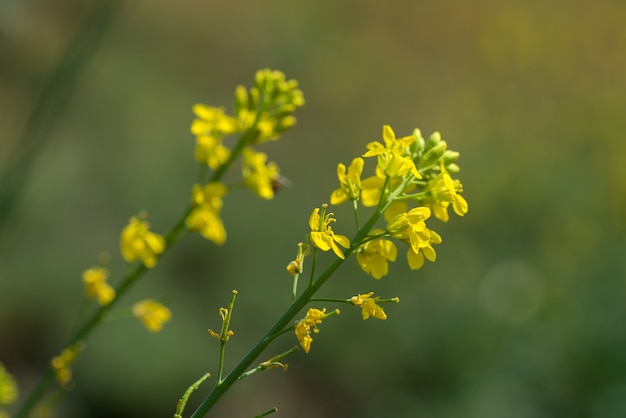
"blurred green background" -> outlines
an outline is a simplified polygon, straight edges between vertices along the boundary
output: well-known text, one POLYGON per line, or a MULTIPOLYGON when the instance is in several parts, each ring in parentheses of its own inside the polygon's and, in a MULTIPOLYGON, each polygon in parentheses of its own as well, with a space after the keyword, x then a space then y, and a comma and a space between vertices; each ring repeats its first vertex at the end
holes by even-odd
MULTIPOLYGON (((401 298, 401 304, 387 305, 388 321, 361 320, 359 310, 341 306, 342 314, 324 323, 309 355, 299 353, 288 359, 289 372, 272 371, 246 379, 222 400, 211 416, 250 417, 278 405, 277 417, 614 418, 626 416, 626 248, 624 216, 626 212, 626 3, 619 0, 577 1, 310 1, 180 1, 122 2, 118 11, 115 2, 4 0, 0 5, 0 161, 3 178, 24 180, 13 212, 0 237, 0 360, 18 379, 24 394, 71 331, 82 296, 81 272, 95 263, 101 250, 111 253, 114 284, 125 269, 117 251, 118 233, 130 217, 145 208, 156 231, 165 232, 184 210, 197 169, 193 159, 194 140, 190 134, 191 106, 198 102, 229 107, 236 84, 250 85, 256 69, 277 68, 299 81, 308 103, 297 112, 298 124, 279 141, 262 147, 292 184, 269 203, 243 193, 229 195, 223 210, 229 241, 221 248, 193 235, 174 249, 119 304, 129 306, 140 298, 167 298, 174 317, 161 333, 151 335, 135 320, 110 321, 94 334, 74 371, 77 387, 61 401, 58 417, 172 417, 178 396, 205 371, 215 372, 218 346, 205 329, 219 329, 218 307, 227 305, 231 289, 239 290, 227 360, 232 365, 288 305, 291 281, 284 269, 307 231, 307 216, 337 188, 336 165, 363 153, 367 142, 380 139, 382 124, 391 124, 399 136, 419 127, 426 136, 438 129, 452 149, 460 151, 461 178, 470 207, 467 217, 428 225, 443 236, 437 262, 413 273, 401 258, 380 282, 362 273, 351 259, 322 292, 323 297, 344 297, 369 291, 401 298), (51 75, 72 41, 82 53, 69 61, 62 86, 42 118, 27 122, 51 75), (33 165, 14 164, 33 143, 33 165), (25 140, 27 125, 36 128, 25 140)), ((347 206, 337 210, 337 232, 349 233, 347 206)), ((268 357, 293 345, 295 339, 286 336, 267 352, 268 357)), ((207 383, 191 398, 188 413, 210 389, 207 383)))

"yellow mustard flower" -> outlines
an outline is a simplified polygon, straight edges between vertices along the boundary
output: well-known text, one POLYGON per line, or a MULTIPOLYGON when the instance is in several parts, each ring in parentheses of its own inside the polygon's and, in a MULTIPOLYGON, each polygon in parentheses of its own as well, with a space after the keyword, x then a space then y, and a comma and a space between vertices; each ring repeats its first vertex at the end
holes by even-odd
POLYGON ((242 155, 242 172, 245 185, 262 198, 271 200, 274 196, 274 189, 273 185, 280 179, 279 167, 273 162, 267 163, 267 155, 261 152, 257 153, 251 148, 245 148, 242 155))
POLYGON ((2 363, 0 363, 0 405, 8 405, 14 403, 17 399, 19 395, 19 392, 17 384, 13 376, 7 371, 2 363))
MULTIPOLYGON (((392 241, 381 238, 377 238, 367 242, 360 247, 356 253, 356 259, 362 270, 377 280, 388 274, 388 261, 395 262, 397 255, 397 249, 395 245, 392 241)), ((373 230, 372 233, 377 234, 383 232, 380 230, 373 230)))
POLYGON ((356 306, 360 306, 362 309, 362 316, 363 320, 367 320, 370 316, 382 320, 386 320, 387 316, 383 309, 376 303, 380 297, 371 298, 374 292, 370 292, 366 294, 360 294, 351 298, 351 302, 356 306))
POLYGON ((410 268, 414 270, 421 268, 425 257, 431 261, 435 260, 436 254, 431 244, 436 244, 441 243, 441 237, 435 232, 427 228, 425 220, 429 218, 431 214, 431 210, 426 207, 416 207, 405 213, 398 215, 388 223, 387 230, 391 236, 403 240, 409 244, 410 248, 407 254, 407 258, 410 268))
POLYGON ((362 157, 378 157, 378 165, 385 174, 390 177, 399 177, 404 176, 410 173, 416 178, 422 178, 416 167, 414 162, 410 157, 408 150, 409 145, 416 139, 412 135, 397 139, 393 130, 389 125, 384 125, 383 130, 383 138, 385 142, 384 146, 378 142, 372 142, 367 145, 368 150, 362 157))
POLYGON ((223 145, 221 139, 212 135, 201 135, 196 137, 195 159, 200 163, 205 165, 214 170, 219 167, 227 161, 231 154, 230 149, 223 145))
POLYGON ((346 173, 346 165, 339 163, 337 169, 337 174, 341 188, 334 190, 330 198, 330 204, 337 205, 342 203, 349 199, 352 200, 357 200, 361 191, 361 177, 360 179, 364 164, 363 158, 354 158, 346 173))
POLYGON ((96 298, 100 305, 104 306, 110 303, 115 296, 115 291, 107 282, 109 274, 108 270, 102 267, 93 267, 83 272, 82 277, 85 287, 85 293, 88 298, 96 298))
POLYGON ((321 310, 314 308, 310 308, 307 312, 305 318, 297 322, 295 328, 295 334, 298 341, 306 353, 309 353, 312 341, 311 332, 317 333, 319 332, 318 325, 327 317, 339 313, 339 309, 327 314, 325 308, 321 310))
POLYGON ((132 311, 134 316, 142 322, 149 331, 154 332, 160 331, 164 323, 169 321, 171 317, 171 313, 168 308, 160 303, 150 299, 146 299, 134 304, 132 311))
POLYGON ((132 217, 128 225, 123 229, 120 239, 121 254, 127 262, 133 262, 140 260, 146 267, 151 268, 156 265, 158 257, 165 249, 165 239, 160 235, 149 231, 150 224, 143 219, 145 216, 140 215, 140 217, 132 217))
POLYGON ((377 206, 383 194, 383 188, 385 184, 385 178, 383 173, 382 177, 377 175, 373 176, 367 178, 362 180, 361 185, 361 201, 364 206, 369 207, 377 206))
POLYGON ((238 131, 239 127, 237 119, 230 116, 226 115, 223 109, 209 106, 202 104, 197 104, 193 106, 193 112, 196 114, 197 118, 193 120, 190 130, 195 136, 210 135, 217 135, 217 136, 234 133, 238 131))
POLYGON ((424 202, 427 206, 431 208, 435 217, 445 222, 449 221, 448 208, 451 203, 455 213, 460 216, 464 216, 468 211, 468 204, 461 194, 463 190, 462 185, 459 180, 453 180, 447 171, 442 160, 441 165, 441 172, 428 183, 428 197, 424 202))
POLYGON ((348 238, 342 235, 335 234, 329 224, 336 221, 336 219, 332 217, 334 213, 325 214, 325 211, 328 205, 324 204, 322 215, 320 215, 320 208, 315 208, 309 219, 309 223, 311 230, 310 237, 313 244, 322 251, 327 251, 331 249, 340 259, 346 259, 338 244, 347 249, 350 247, 350 242, 348 238))
POLYGON ((436 232, 431 230, 427 230, 429 235, 428 244, 422 244, 417 252, 411 246, 407 252, 407 259, 409 266, 412 270, 418 270, 423 266, 425 258, 432 262, 436 261, 436 253, 434 249, 431 244, 438 244, 442 242, 441 238, 436 232))
POLYGON ((52 357, 51 364, 54 371, 56 379, 59 384, 63 386, 68 386, 72 378, 72 373, 71 366, 75 361, 80 351, 84 350, 84 343, 80 341, 63 350, 59 356, 52 357))
POLYGON ((219 214, 223 204, 222 198, 227 192, 227 188, 223 183, 217 182, 213 182, 204 186, 197 184, 193 186, 192 193, 192 203, 194 206, 186 219, 186 225, 188 229, 198 231, 201 235, 219 245, 223 244, 226 240, 226 231, 219 214))

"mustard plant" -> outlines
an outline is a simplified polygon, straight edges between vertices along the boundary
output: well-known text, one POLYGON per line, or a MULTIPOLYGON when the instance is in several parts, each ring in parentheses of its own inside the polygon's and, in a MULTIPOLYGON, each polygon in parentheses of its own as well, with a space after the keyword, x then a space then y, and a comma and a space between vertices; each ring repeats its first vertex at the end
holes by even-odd
MULTIPOLYGON (((292 275, 291 304, 231 370, 224 370, 224 360, 229 341, 235 336, 230 326, 238 291, 233 290, 229 304, 218 311, 222 327, 208 332, 219 342, 219 353, 213 373, 203 373, 173 405, 174 417, 183 418, 188 399, 201 384, 212 381, 213 389, 189 416, 193 418, 204 417, 227 390, 240 380, 273 368, 287 369, 286 358, 299 351, 309 353, 325 321, 341 312, 337 307, 343 305, 360 309, 362 319, 387 320, 384 304, 400 302, 398 297, 382 297, 364 289, 356 289, 354 294, 331 298, 315 298, 317 292, 352 255, 366 275, 378 280, 389 274, 390 264, 396 261, 400 250, 412 270, 420 270, 426 261, 436 261, 435 246, 442 242, 441 236, 429 227, 433 217, 445 222, 449 221, 449 208, 460 217, 469 211, 461 182, 451 176, 459 172, 459 153, 449 149, 437 131, 425 139, 418 128, 406 136, 398 137, 389 125, 382 127, 382 141, 368 142, 362 155, 354 158, 347 166, 340 162, 337 167, 338 187, 327 196, 331 206, 351 202, 354 220, 337 219, 327 203, 322 202, 308 214, 308 231, 297 245, 296 258, 286 263, 286 275, 292 275), (258 360, 276 338, 293 338, 293 347, 266 360, 258 360), (319 257, 331 258, 330 264, 321 272, 315 271, 319 257), (366 161, 373 162, 368 176, 364 177, 366 161), (300 281, 303 274, 309 279, 300 281)), ((221 217, 224 200, 232 193, 222 177, 240 161, 242 185, 262 199, 272 199, 283 181, 278 166, 258 149, 265 142, 278 140, 282 133, 296 124, 294 112, 306 102, 296 80, 287 80, 282 72, 265 69, 257 72, 253 87, 236 87, 233 114, 228 114, 224 108, 200 104, 193 105, 194 118, 190 130, 195 139, 194 157, 200 167, 198 179, 190 188, 190 199, 182 215, 165 235, 152 231, 145 210, 131 218, 120 234, 120 253, 129 266, 116 285, 110 284, 106 257, 82 273, 86 299, 95 299, 96 307, 52 360, 39 383, 26 399, 15 416, 26 417, 38 408, 45 407, 44 397, 54 382, 65 391, 73 386, 72 369, 81 351, 87 347, 85 342, 126 292, 150 270, 157 266, 160 258, 189 232, 196 232, 218 246, 227 242, 227 229, 221 217)), ((152 332, 157 332, 170 320, 172 313, 160 300, 144 299, 135 303, 129 311, 152 332)), ((0 402, 13 402, 18 392, 12 378, 0 365, 0 402)), ((261 417, 277 412, 274 408, 257 415, 261 417)), ((303 228, 307 219, 303 213, 303 228)))

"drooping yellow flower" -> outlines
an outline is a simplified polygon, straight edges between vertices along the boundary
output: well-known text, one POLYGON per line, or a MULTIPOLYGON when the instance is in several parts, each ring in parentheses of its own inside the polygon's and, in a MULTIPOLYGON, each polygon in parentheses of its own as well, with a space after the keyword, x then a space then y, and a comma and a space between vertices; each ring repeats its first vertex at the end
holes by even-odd
POLYGON ((149 231, 150 224, 144 220, 145 216, 143 214, 138 217, 131 217, 129 224, 122 231, 120 239, 121 254, 127 262, 133 262, 140 260, 146 267, 151 268, 156 265, 158 257, 165 249, 165 239, 160 235, 149 231))
POLYGON ((385 142, 384 146, 379 142, 372 142, 367 145, 368 150, 362 157, 378 157, 378 165, 384 174, 392 178, 397 177, 404 176, 410 173, 416 178, 421 178, 413 160, 411 158, 408 149, 409 145, 415 140, 415 136, 408 136, 397 139, 393 130, 389 125, 383 125, 383 138, 385 142))
POLYGON ((310 335, 310 327, 304 321, 300 321, 302 322, 297 323, 295 329, 296 338, 301 346, 307 354, 309 353, 312 341, 314 341, 310 335))
POLYGON ((382 320, 386 320, 387 316, 383 309, 376 303, 379 297, 371 298, 374 292, 370 292, 366 294, 360 294, 351 298, 351 302, 356 306, 360 306, 362 309, 362 316, 363 320, 367 320, 370 316, 382 320))
POLYGON ((312 341, 311 332, 315 333, 319 332, 318 326, 326 317, 340 313, 338 309, 327 314, 325 308, 321 310, 313 308, 310 308, 307 312, 305 318, 297 322, 295 328, 295 334, 298 341, 306 353, 309 353, 312 341))
POLYGON ((132 310, 134 316, 142 322, 149 331, 153 332, 157 332, 161 330, 164 323, 169 321, 171 317, 171 313, 168 308, 160 303, 150 299, 145 299, 135 304, 132 310))
POLYGON ((403 240, 409 244, 410 248, 407 254, 407 259, 411 269, 416 270, 422 267, 425 258, 431 261, 435 260, 436 254, 431 244, 436 244, 441 243, 441 237, 435 232, 427 228, 425 220, 429 218, 431 214, 430 208, 424 207, 416 207, 405 213, 398 215, 388 223, 387 230, 391 236, 403 240))
POLYGON ((320 208, 315 208, 309 219, 309 223, 311 230, 310 236, 313 244, 322 251, 327 251, 331 249, 340 259, 346 259, 338 244, 347 249, 350 247, 350 242, 348 238, 342 235, 335 234, 330 225, 331 223, 336 221, 336 219, 332 217, 334 213, 324 214, 327 207, 325 203, 322 207, 323 209, 322 215, 320 215, 320 208))
MULTIPOLYGON (((397 249, 395 245, 392 241, 382 238, 378 238, 367 242, 360 247, 356 253, 356 259, 362 270, 377 280, 388 274, 388 261, 395 262, 397 255, 397 249)), ((383 232, 380 230, 373 230, 371 234, 377 234, 383 232)))
POLYGON ((96 298, 100 305, 104 306, 110 303, 115 296, 115 291, 107 282, 109 274, 108 270, 102 267, 93 267, 83 272, 82 278, 85 285, 85 293, 88 298, 96 298))
POLYGON ((75 361, 80 351, 84 350, 84 343, 80 341, 64 349, 59 356, 52 357, 51 364, 54 371, 56 379, 59 384, 63 386, 67 386, 71 382, 72 374, 71 366, 75 361))
POLYGON ((393 237, 408 241, 416 252, 424 242, 429 243, 430 235, 426 232, 427 230, 425 220, 429 218, 431 214, 430 208, 424 207, 412 208, 409 212, 403 213, 398 215, 389 222, 387 226, 387 231, 393 237))
POLYGON ((432 209, 435 217, 445 222, 449 221, 448 208, 451 203, 455 213, 460 216, 464 216, 468 211, 468 204, 461 194, 463 190, 463 187, 459 180, 453 180, 447 171, 442 160, 441 165, 441 172, 428 183, 428 196, 423 202, 432 209))
POLYGON ((220 216, 220 212, 223 204, 222 197, 226 194, 227 190, 226 186, 222 183, 218 182, 213 182, 204 186, 197 184, 193 186, 192 193, 192 203, 194 206, 190 213, 187 217, 185 222, 188 229, 198 231, 201 235, 219 245, 223 244, 226 240, 226 231, 220 216))
POLYGON ((342 203, 349 199, 352 200, 358 200, 361 189, 361 177, 360 179, 364 164, 363 158, 354 158, 346 173, 346 165, 339 163, 337 170, 337 174, 341 188, 334 190, 330 198, 330 204, 337 205, 342 203))
POLYGON ((436 261, 436 253, 434 249, 431 244, 438 244, 442 242, 441 237, 434 231, 427 229, 427 231, 430 236, 428 240, 428 244, 421 246, 417 252, 411 246, 407 252, 407 259, 409 266, 413 270, 418 270, 423 266, 425 258, 432 262, 436 261))
POLYGON ((245 148, 242 155, 242 172, 245 185, 262 198, 271 200, 274 196, 274 189, 273 185, 280 178, 279 167, 273 162, 267 163, 267 155, 264 153, 257 153, 251 148, 245 148))

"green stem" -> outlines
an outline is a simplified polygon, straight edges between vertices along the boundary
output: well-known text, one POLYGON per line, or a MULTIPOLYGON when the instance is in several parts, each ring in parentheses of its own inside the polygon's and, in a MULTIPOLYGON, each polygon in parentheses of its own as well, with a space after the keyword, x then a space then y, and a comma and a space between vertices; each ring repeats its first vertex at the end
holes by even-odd
MULTIPOLYGON (((211 408, 228 390, 263 352, 272 341, 276 334, 281 333, 284 328, 289 325, 317 291, 346 260, 337 258, 331 264, 316 280, 312 282, 265 334, 251 349, 221 382, 219 382, 192 415, 190 418, 200 418, 205 416, 211 408)), ((347 257, 355 250, 362 239, 366 236, 380 216, 380 212, 376 211, 367 222, 356 234, 353 240, 352 246, 343 253, 347 257)))
POLYGON ((255 416, 254 418, 262 418, 267 416, 278 411, 278 408, 276 407, 273 408, 260 414, 255 416))
POLYGON ((236 297, 238 291, 234 290, 232 292, 231 300, 227 309, 226 314, 223 320, 220 338, 220 347, 219 360, 217 382, 221 382, 223 373, 223 369, 225 358, 225 346, 229 339, 229 326, 236 297))
POLYGON ((310 301, 313 302, 324 302, 341 303, 345 303, 352 304, 352 303, 350 299, 332 298, 311 298, 310 301))
POLYGON ((359 227, 359 221, 358 208, 358 204, 356 199, 354 199, 353 201, 352 199, 354 214, 355 218, 356 228, 358 231, 359 227))
POLYGON ((292 300, 295 300, 297 296, 297 293, 298 281, 300 273, 298 272, 297 271, 294 275, 293 285, 292 294, 292 300))
POLYGON ((224 164, 217 168, 211 177, 210 182, 215 182, 220 180, 236 159, 241 153, 245 147, 249 145, 250 139, 251 139, 256 128, 256 124, 253 124, 253 126, 241 134, 241 135, 234 148, 231 152, 228 159, 224 164))
POLYGON ((178 402, 174 418, 183 418, 182 415, 184 409, 187 403, 189 398, 193 392, 193 391, 197 390, 200 385, 206 380, 210 377, 210 373, 205 373, 202 377, 191 385, 185 392, 181 398, 178 402))
POLYGON ((286 365, 280 363, 280 361, 290 355, 299 350, 299 346, 295 346, 290 349, 268 360, 263 362, 256 367, 242 374, 239 378, 239 380, 250 376, 258 372, 267 370, 271 368, 280 367, 286 370, 286 365))
POLYGON ((313 250, 312 260, 311 269, 311 273, 309 283, 309 287, 312 286, 314 279, 314 275, 316 264, 318 250, 316 246, 313 250))

